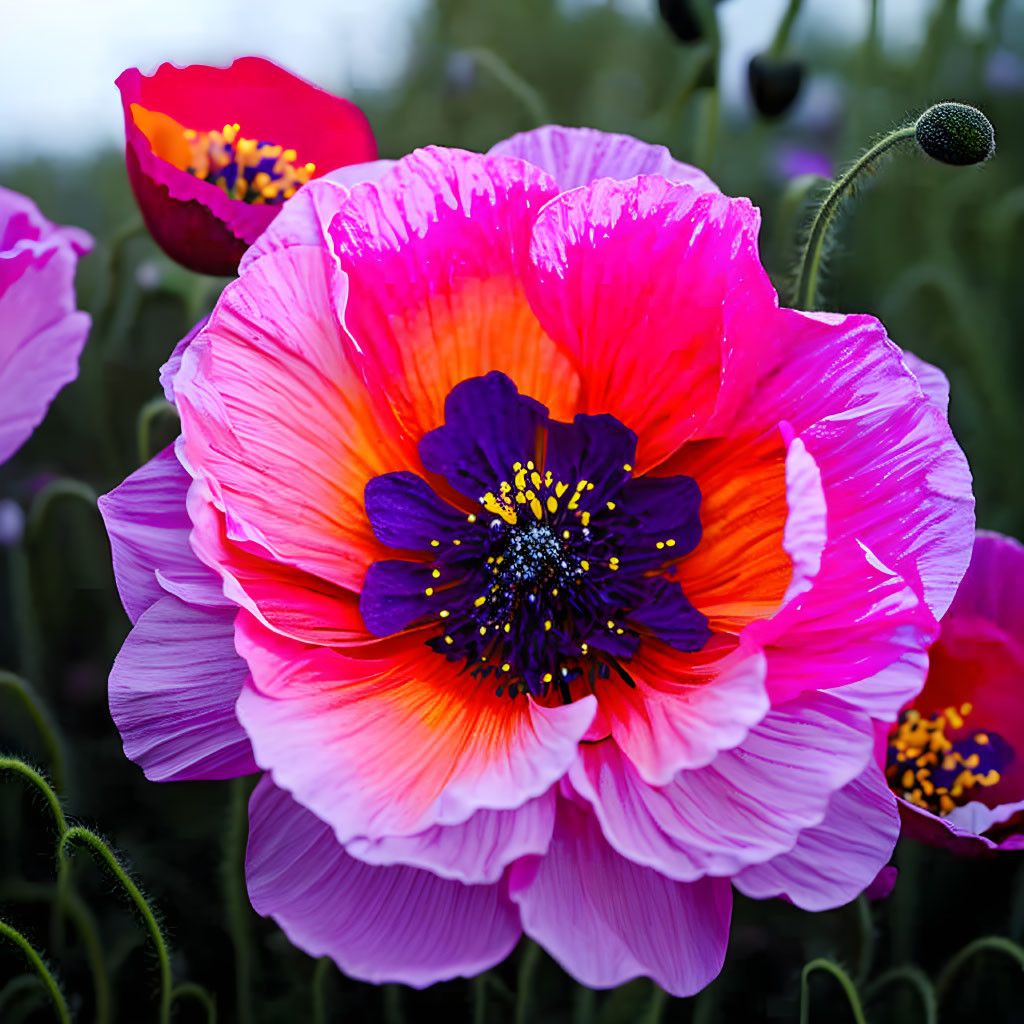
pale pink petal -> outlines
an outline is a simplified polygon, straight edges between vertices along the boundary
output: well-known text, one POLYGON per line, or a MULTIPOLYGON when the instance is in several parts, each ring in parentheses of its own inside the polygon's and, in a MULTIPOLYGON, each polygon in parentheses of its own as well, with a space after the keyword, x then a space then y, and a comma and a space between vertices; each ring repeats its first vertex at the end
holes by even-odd
POLYGON ((372 983, 398 982, 420 988, 458 976, 471 976, 504 960, 522 935, 518 917, 505 892, 505 884, 465 885, 413 867, 374 867, 347 855, 327 825, 264 777, 250 801, 250 833, 246 861, 247 882, 252 905, 261 915, 274 917, 291 942, 313 957, 330 956, 345 974, 372 983))
POLYGON ((141 615, 118 655, 110 675, 109 698, 111 714, 123 738, 126 755, 141 766, 150 781, 232 778, 257 771, 248 739, 236 717, 234 707, 249 670, 235 651, 233 641, 235 608, 197 608, 166 594, 141 615))
POLYGON ((924 361, 908 350, 903 350, 903 360, 905 365, 917 379, 925 396, 943 416, 948 416, 950 389, 949 380, 940 369, 924 361))
POLYGON ((832 796, 824 822, 802 832, 794 848, 766 863, 748 867, 735 876, 734 882, 740 891, 752 898, 783 896, 801 908, 814 911, 834 908, 852 900, 870 885, 890 857, 900 831, 895 795, 891 793, 880 770, 873 764, 855 780, 832 796))
POLYGON ((774 309, 774 293, 757 256, 758 215, 747 200, 735 200, 656 177, 642 177, 627 183, 605 179, 557 197, 540 211, 534 227, 527 295, 545 331, 579 364, 581 379, 579 410, 586 413, 611 413, 638 435, 637 472, 642 472, 664 460, 695 434, 714 411, 723 371, 723 353, 735 307, 759 304, 774 309))
POLYGON ((563 192, 590 183, 598 178, 628 179, 640 175, 659 175, 670 180, 689 184, 702 191, 719 191, 713 182, 698 168, 675 160, 666 147, 646 143, 627 135, 604 132, 593 128, 548 125, 515 135, 498 143, 488 152, 492 155, 515 157, 526 161, 550 174, 563 192))
POLYGON ((192 526, 185 504, 191 478, 176 458, 173 446, 169 446, 137 470, 115 489, 99 498, 99 507, 110 539, 115 578, 121 599, 130 620, 134 623, 145 610, 170 591, 188 602, 207 605, 229 604, 222 592, 219 577, 199 561, 188 543, 192 526))
POLYGON ((402 636, 380 646, 377 656, 347 657, 338 651, 301 644, 269 632, 243 612, 236 623, 236 645, 251 667, 254 682, 243 690, 236 710, 253 742, 258 764, 272 772, 275 782, 333 827, 339 840, 416 834, 436 824, 460 824, 480 809, 511 810, 546 792, 567 770, 597 708, 592 696, 565 706, 546 708, 528 699, 497 697, 491 680, 477 681, 427 647, 419 635, 402 636))
POLYGON ((691 883, 676 882, 620 856, 605 840, 595 817, 571 801, 561 799, 551 848, 543 858, 524 858, 513 866, 509 880, 510 896, 519 906, 523 929, 580 982, 594 988, 613 987, 642 974, 654 979, 663 989, 676 996, 687 996, 703 988, 719 973, 725 956, 731 910, 731 892, 728 880, 707 878, 691 883))
POLYGON ((176 345, 167 361, 161 367, 159 373, 159 381, 167 401, 174 404, 175 400, 173 381, 180 368, 183 355, 185 351, 197 335, 209 323, 209 314, 200 319, 176 345))
POLYGON ((402 864, 427 870, 441 877, 468 883, 491 883, 499 881, 506 867, 515 860, 525 855, 546 853, 554 826, 555 796, 552 790, 543 795, 511 810, 479 810, 460 825, 438 825, 412 836, 387 836, 374 840, 357 838, 344 845, 347 852, 367 864, 383 865, 402 864))
POLYGON ((591 802, 607 839, 621 855, 680 881, 691 881, 706 874, 729 876, 748 864, 762 862, 793 847, 800 831, 823 822, 831 795, 860 774, 871 755, 873 739, 872 721, 832 697, 810 694, 772 710, 737 747, 721 752, 709 766, 679 773, 669 784, 657 788, 646 784, 613 743, 586 744, 570 773, 570 779, 577 791, 591 802))

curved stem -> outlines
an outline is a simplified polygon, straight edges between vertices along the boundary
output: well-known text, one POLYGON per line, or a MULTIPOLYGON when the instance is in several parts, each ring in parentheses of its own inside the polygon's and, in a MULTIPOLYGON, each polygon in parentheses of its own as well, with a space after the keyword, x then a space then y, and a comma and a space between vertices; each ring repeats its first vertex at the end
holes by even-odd
POLYGON ((63 792, 65 787, 64 759, 61 744, 55 724, 50 717, 46 709, 38 699, 31 684, 26 680, 6 670, 0 670, 0 690, 8 690, 17 696, 29 715, 48 753, 50 771, 56 792, 63 792))
POLYGON ((247 806, 253 780, 244 777, 232 780, 230 787, 230 804, 224 844, 223 881, 229 929, 234 947, 236 1010, 240 1024, 253 1024, 252 993, 252 952, 250 941, 252 928, 248 918, 249 908, 244 879, 244 861, 248 824, 247 806))
POLYGON ((158 395, 144 404, 138 413, 136 430, 137 438, 137 453, 140 466, 152 458, 151 441, 153 423, 162 415, 171 414, 177 416, 177 412, 174 406, 162 395, 158 395))
POLYGON ((817 210, 802 253, 792 303, 794 309, 813 310, 820 262, 823 248, 829 229, 842 201, 851 190, 859 175, 889 150, 914 136, 916 127, 908 125, 891 132, 869 149, 842 175, 833 183, 826 197, 817 210))
POLYGON ((768 52, 771 57, 777 59, 782 56, 787 44, 791 30, 802 4, 802 0, 789 0, 788 6, 778 27, 768 52))
POLYGON ((314 971, 311 988, 312 992, 312 1018, 313 1024, 327 1024, 327 1006, 325 984, 332 962, 329 957, 324 956, 317 960, 314 971))
POLYGON ((541 949, 539 945, 531 940, 527 939, 523 949, 518 968, 516 1004, 514 1018, 515 1024, 527 1024, 530 1016, 530 999, 533 989, 533 978, 541 956, 541 949))
POLYGON ((858 953, 857 968, 855 979, 858 986, 862 986, 869 975, 874 958, 875 934, 874 923, 872 919, 870 904, 866 897, 862 894, 855 900, 860 936, 860 944, 858 953))
POLYGON ((30 505, 26 525, 26 536, 29 542, 37 541, 53 503, 62 498, 78 498, 95 510, 97 506, 97 495, 94 489, 86 483, 70 478, 62 478, 50 482, 41 489, 30 505))
POLYGON ((19 775, 31 783, 44 796, 53 816, 61 837, 66 833, 67 825, 65 817, 57 796, 53 789, 41 774, 25 762, 17 758, 0 756, 0 772, 9 771, 19 775))
POLYGON ((191 982, 185 982, 176 986, 171 993, 171 1004, 182 998, 191 998, 202 1004, 206 1011, 208 1024, 216 1024, 217 1020, 216 1002, 212 994, 199 984, 191 982))
POLYGON ((1000 952, 1014 959, 1024 972, 1024 949, 1008 939, 998 936, 988 936, 974 940, 954 955, 939 976, 936 986, 936 999, 941 1003, 948 992, 952 981, 967 962, 979 953, 989 951, 1000 952))
POLYGON ((161 979, 160 1010, 160 1024, 169 1024, 171 999, 171 971, 168 950, 155 916, 138 888, 103 840, 88 829, 76 826, 66 830, 61 840, 61 849, 68 843, 83 843, 101 860, 132 901, 143 920, 150 934, 158 957, 161 979))
POLYGON ((510 93, 518 99, 530 115, 536 127, 550 122, 550 117, 545 100, 540 92, 517 73, 500 57, 489 48, 475 47, 464 51, 475 60, 478 65, 484 68, 510 93))
POLYGON ((809 1024, 809 975, 817 970, 823 970, 830 974, 838 980, 846 996, 856 1024, 866 1024, 861 1005, 854 984, 845 971, 835 963, 825 958, 817 958, 804 965, 801 975, 800 1024, 809 1024))
POLYGON ((5 937, 20 948, 39 977, 53 1002, 58 1018, 63 1024, 70 1024, 70 1016, 66 1001, 52 974, 46 966, 41 957, 22 934, 2 920, 0 920, 0 936, 5 937))
POLYGON ((893 984, 903 983, 915 988, 919 996, 924 1016, 924 1024, 937 1024, 938 1019, 937 1003, 934 988, 927 976, 919 968, 911 966, 892 968, 885 972, 872 982, 864 994, 868 1001, 884 988, 893 984))

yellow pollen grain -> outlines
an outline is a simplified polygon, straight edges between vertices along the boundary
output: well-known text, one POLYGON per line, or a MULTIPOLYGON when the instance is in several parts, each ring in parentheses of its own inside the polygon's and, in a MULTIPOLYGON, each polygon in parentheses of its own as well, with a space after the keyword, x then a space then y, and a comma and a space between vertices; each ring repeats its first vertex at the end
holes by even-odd
POLYGON ((587 643, 581 643, 581 653, 586 654, 589 652, 589 647, 587 643))
POLYGON ((545 673, 542 678, 542 682, 549 683, 552 681, 553 677, 551 673, 545 673))
POLYGON ((444 638, 445 643, 449 645, 453 644, 454 642, 453 638, 450 636, 446 635, 444 638))
POLYGON ((477 519, 476 515, 471 513, 467 517, 467 522, 471 523, 475 523, 477 519))
POLYGON ((613 630, 615 627, 614 621, 610 619, 609 619, 606 624, 606 625, 609 630, 613 630))
POLYGON ((665 543, 659 540, 656 544, 656 548, 660 550, 665 548, 665 543))
POLYGON ((549 495, 546 500, 546 506, 549 513, 553 514, 557 512, 558 506, 556 498, 553 496, 549 495))
POLYGON ((966 702, 961 705, 960 710, 961 715, 965 717, 971 714, 973 707, 970 702, 966 702))
POLYGON ((593 490, 595 486, 592 482, 588 482, 586 488, 588 491, 593 490))
POLYGON ((436 579, 440 577, 441 573, 438 569, 434 569, 432 572, 432 577, 436 579))
POLYGON ((676 543, 675 539, 667 539, 665 543, 667 547, 674 547, 676 543))
POLYGON ((913 786, 915 779, 915 773, 909 769, 904 772, 901 781, 904 789, 908 790, 913 786))
POLYGON ((606 506, 609 511, 614 511, 616 507, 615 502, 611 501, 607 501, 606 506))
POLYGON ((955 708, 951 707, 945 709, 944 715, 955 730, 963 726, 963 719, 955 708))
POLYGON ((474 607, 481 607, 487 600, 486 596, 480 596, 474 600, 474 607))
POLYGON ((510 663, 505 662, 501 667, 502 672, 506 672, 510 671, 511 667, 510 663))
POLYGON ((551 592, 552 596, 557 597, 559 593, 559 592, 558 588, 553 588, 551 592))
POLYGON ((503 628, 505 633, 510 633, 511 631, 511 625, 510 623, 506 623, 503 628))
POLYGON ((980 745, 987 745, 989 742, 989 738, 987 734, 983 733, 977 733, 974 737, 975 742, 980 745))
POLYGON ((539 473, 535 470, 530 473, 530 480, 535 488, 540 488, 542 485, 542 479, 539 473))
POLYGON ((562 482, 560 482, 555 485, 555 492, 557 497, 560 498, 563 496, 568 489, 568 485, 562 482))
POLYGON ((589 571, 590 567, 590 563, 586 560, 581 560, 580 565, 584 572, 589 571))
POLYGON ((448 610, 441 610, 439 614, 441 618, 446 618, 450 616, 450 611, 448 610))
POLYGON ((435 590, 431 587, 427 587, 424 592, 426 596, 433 596, 435 590))
POLYGON ((430 544, 432 547, 436 547, 440 546, 440 541, 436 540, 432 540, 431 539, 430 544))
POLYGON ((620 627, 615 629, 615 631, 617 635, 621 635, 624 633, 624 629, 620 627))
POLYGON ((544 481, 545 487, 550 488, 554 482, 552 473, 549 469, 545 472, 544 481))
POLYGON ((531 460, 527 462, 527 469, 530 470, 534 470, 535 466, 534 462, 531 460))
POLYGON ((553 626, 552 620, 544 620, 544 630, 549 631, 553 626))
POLYGON ((543 508, 539 500, 535 497, 530 499, 530 507, 538 521, 543 518, 543 508))
POLYGON ((565 529, 567 530, 563 530, 562 535, 563 539, 568 540, 569 540, 571 535, 569 530, 565 529))
POLYGON ((460 546, 462 542, 460 539, 453 539, 452 544, 455 546, 460 546))
POLYGON ((513 470, 516 471, 522 470, 523 466, 521 462, 518 461, 513 464, 513 470))
POLYGON ((589 526, 591 515, 589 511, 584 511, 581 515, 581 522, 584 527, 589 526))
POLYGON ((481 626, 479 629, 479 634, 482 636, 486 635, 487 630, 486 627, 481 626))
POLYGON ((625 463, 623 466, 623 470, 626 472, 631 472, 633 468, 633 467, 630 463, 625 463))

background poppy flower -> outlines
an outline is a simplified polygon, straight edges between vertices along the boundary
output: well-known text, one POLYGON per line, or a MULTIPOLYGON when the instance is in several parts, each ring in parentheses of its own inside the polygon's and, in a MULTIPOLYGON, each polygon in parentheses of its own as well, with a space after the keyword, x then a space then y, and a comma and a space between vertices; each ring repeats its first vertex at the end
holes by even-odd
POLYGON ((225 68, 196 65, 180 68, 166 62, 150 77, 130 68, 117 79, 125 118, 127 171, 149 232, 169 256, 191 269, 210 274, 234 274, 242 254, 276 216, 282 203, 303 183, 336 167, 375 159, 377 146, 364 113, 350 101, 331 95, 263 58, 244 56, 225 68))
POLYGON ((582 982, 600 988, 645 973, 677 996, 700 990, 722 966, 733 889, 818 910, 848 902, 877 877, 899 834, 896 801, 873 758, 874 719, 891 719, 922 687, 929 646, 968 561, 974 522, 969 470, 945 420, 876 319, 782 310, 757 257, 758 214, 658 147, 595 131, 548 127, 503 141, 487 156, 433 147, 372 171, 373 182, 325 180, 307 185, 248 253, 210 318, 176 351, 165 377, 182 417, 183 437, 102 500, 122 599, 135 625, 111 674, 110 703, 127 751, 153 779, 213 778, 265 769, 251 802, 247 878, 254 907, 279 922, 294 943, 361 978, 422 986, 500 962, 525 931, 582 982))
POLYGON ((964 855, 984 854, 996 849, 1024 849, 1024 706, 1020 700, 1024 683, 1024 548, 1017 540, 992 532, 978 530, 970 566, 946 615, 942 618, 940 636, 929 652, 929 668, 925 688, 902 712, 898 726, 882 728, 879 759, 899 800, 905 836, 964 855))
POLYGON ((90 251, 94 240, 79 228, 57 226, 45 219, 30 199, 0 186, 0 397, 0 464, 11 457, 43 419, 50 403, 62 387, 77 376, 79 357, 91 325, 89 315, 76 309, 74 278, 79 256, 90 251))

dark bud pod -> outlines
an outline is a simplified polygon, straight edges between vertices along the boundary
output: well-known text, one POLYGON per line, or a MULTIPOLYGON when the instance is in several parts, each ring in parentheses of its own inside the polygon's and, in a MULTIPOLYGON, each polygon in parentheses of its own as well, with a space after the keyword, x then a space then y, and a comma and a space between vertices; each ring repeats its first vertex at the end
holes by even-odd
POLYGON ((761 115, 768 118, 778 117, 788 110, 797 96, 800 88, 803 76, 803 65, 798 61, 791 59, 776 59, 767 54, 760 54, 751 59, 748 69, 748 78, 751 94, 756 108, 761 115))
MULTIPOLYGON (((703 28, 698 12, 695 8, 692 0, 658 0, 659 11, 663 19, 680 42, 689 44, 699 41, 703 36, 703 28)), ((716 4, 721 0, 712 0, 716 4)))
POLYGON ((983 162, 993 155, 995 146, 993 126, 986 116, 975 107, 955 102, 944 102, 932 106, 923 113, 915 124, 915 138, 921 149, 932 158, 951 165, 964 166, 983 162))

